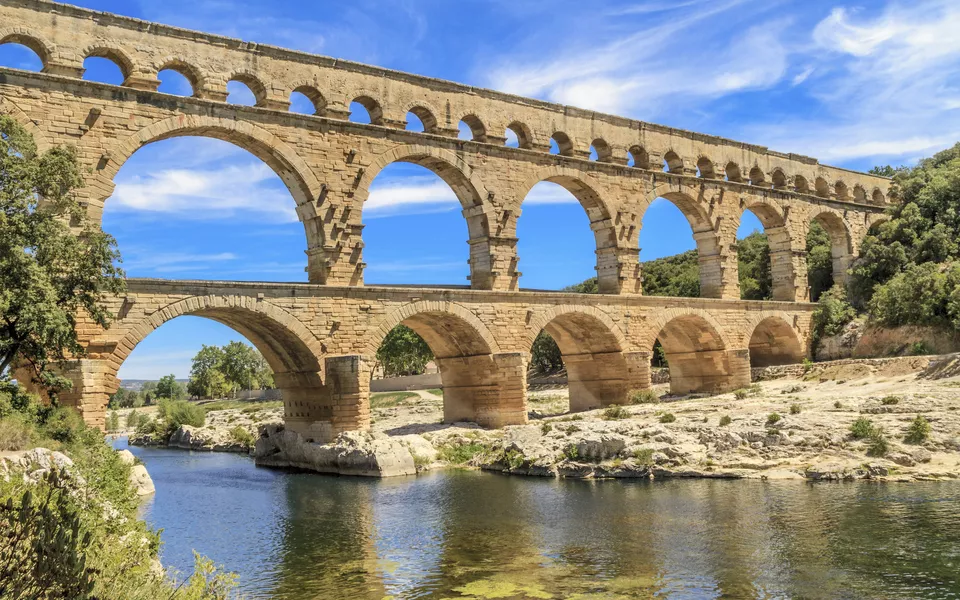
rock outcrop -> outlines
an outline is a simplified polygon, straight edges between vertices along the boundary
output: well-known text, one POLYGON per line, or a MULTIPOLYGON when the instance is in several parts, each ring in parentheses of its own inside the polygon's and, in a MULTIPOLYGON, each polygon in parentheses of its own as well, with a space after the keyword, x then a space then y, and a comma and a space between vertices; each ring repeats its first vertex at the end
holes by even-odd
POLYGON ((122 461, 131 466, 131 471, 129 480, 132 486, 135 490, 138 496, 143 496, 155 493, 155 486, 146 468, 142 463, 138 463, 134 455, 128 450, 119 450, 118 452, 122 461))

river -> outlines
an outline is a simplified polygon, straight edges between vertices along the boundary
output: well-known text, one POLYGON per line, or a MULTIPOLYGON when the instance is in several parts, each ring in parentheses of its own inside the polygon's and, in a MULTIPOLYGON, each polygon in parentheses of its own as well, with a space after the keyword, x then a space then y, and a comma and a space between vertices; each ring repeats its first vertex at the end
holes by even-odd
POLYGON ((824 484, 720 480, 614 481, 585 482, 505 476, 469 471, 445 471, 417 477, 376 480, 258 469, 250 459, 238 455, 130 447, 146 465, 158 490, 143 506, 144 519, 163 531, 162 564, 185 572, 192 566, 194 549, 239 575, 239 592, 246 598, 298 598, 378 600, 385 598, 668 598, 682 599, 721 598, 960 598, 960 482, 886 484, 864 483, 824 484))

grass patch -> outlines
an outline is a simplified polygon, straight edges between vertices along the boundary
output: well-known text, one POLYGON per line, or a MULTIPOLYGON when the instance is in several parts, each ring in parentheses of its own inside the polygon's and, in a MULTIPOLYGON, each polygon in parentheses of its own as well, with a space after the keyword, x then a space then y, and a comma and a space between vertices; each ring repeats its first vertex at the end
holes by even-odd
POLYGON ((652 404, 660 402, 660 396, 653 389, 644 389, 640 390, 631 390, 628 396, 630 404, 638 405, 639 404, 652 404))
POLYGON ((459 444, 461 445, 450 444, 442 446, 438 451, 438 459, 442 461, 457 465, 463 465, 467 464, 477 456, 486 450, 486 446, 479 443, 459 444))
POLYGON ((621 420, 629 417, 630 413, 622 405, 609 405, 604 411, 602 417, 605 420, 621 420))
POLYGON ((898 404, 901 400, 901 397, 892 395, 885 397, 881 400, 881 404, 886 406, 898 404))
POLYGON ((282 408, 283 404, 282 400, 257 402, 255 401, 231 400, 227 399, 203 403, 198 405, 207 413, 216 411, 240 409, 243 413, 248 414, 261 410, 266 410, 282 408))
POLYGON ((659 417, 659 422, 664 424, 676 422, 676 416, 672 413, 664 413, 659 417))
POLYGON ((771 413, 767 416, 766 423, 769 427, 779 422, 783 418, 778 413, 774 412, 775 413, 771 413))
POLYGON ((723 427, 726 426, 730 425, 732 421, 731 417, 729 415, 725 415, 720 418, 719 422, 719 426, 723 427))
POLYGON ((425 391, 429 394, 431 394, 437 396, 443 396, 443 389, 439 388, 432 388, 425 391))
POLYGON ((791 415, 796 415, 801 413, 801 407, 800 405, 795 403, 791 405, 789 411, 791 415))
POLYGON ((904 441, 910 444, 921 444, 929 439, 931 431, 931 427, 928 421, 921 415, 917 415, 909 427, 906 435, 904 441))
POLYGON ((864 417, 860 417, 850 426, 851 436, 855 439, 867 439, 876 429, 872 421, 864 417))
POLYGON ((398 406, 408 400, 420 397, 419 394, 412 392, 383 392, 370 394, 370 404, 372 409, 385 408, 390 408, 398 406))
POLYGON ((648 467, 653 466, 654 462, 653 457, 654 453, 653 449, 647 448, 642 448, 638 449, 635 449, 632 453, 633 458, 639 465, 648 467))

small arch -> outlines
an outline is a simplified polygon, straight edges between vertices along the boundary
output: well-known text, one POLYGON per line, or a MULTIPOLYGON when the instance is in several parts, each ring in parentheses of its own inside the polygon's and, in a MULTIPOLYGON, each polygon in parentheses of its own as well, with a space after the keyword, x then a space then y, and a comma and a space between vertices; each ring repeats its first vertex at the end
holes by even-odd
POLYGON ((834 188, 836 197, 841 200, 849 200, 850 198, 848 186, 842 180, 838 180, 835 184, 834 188))
POLYGON ((801 363, 805 355, 803 343, 798 334, 783 315, 764 317, 754 328, 749 339, 750 366, 755 368, 782 365, 801 363))
POLYGON ((879 188, 875 188, 872 193, 872 199, 875 204, 882 205, 886 203, 886 199, 884 194, 879 188))
POLYGON ((860 203, 866 203, 867 201, 865 188, 861 184, 856 184, 853 189, 853 198, 855 202, 860 203))
POLYGON ((600 162, 610 162, 612 158, 612 149, 608 143, 601 138, 596 138, 591 145, 591 159, 600 162))
POLYGON ((505 134, 507 138, 506 146, 511 146, 511 133, 516 142, 515 147, 526 149, 532 149, 533 145, 533 133, 527 125, 514 120, 506 127, 505 134))
POLYGON ((800 175, 796 175, 794 178, 794 188, 797 193, 804 194, 808 194, 810 191, 809 184, 807 180, 804 176, 800 175))
POLYGON ((407 129, 416 130, 415 121, 410 120, 410 115, 413 115, 422 126, 422 132, 435 133, 438 128, 438 123, 436 118, 430 110, 420 105, 417 105, 410 108, 407 114, 407 129))
POLYGON ((750 182, 749 180, 750 185, 764 187, 765 185, 765 174, 762 169, 759 168, 759 166, 753 166, 750 171, 749 176, 750 182))
POLYGON ((697 162, 698 176, 707 179, 716 179, 716 174, 713 162, 707 157, 701 156, 697 162))
POLYGON ((476 115, 469 114, 462 117, 460 123, 463 125, 459 127, 461 135, 460 139, 466 139, 481 142, 486 141, 486 129, 483 123, 476 115))
POLYGON ((669 150, 663 156, 664 165, 666 170, 671 173, 683 173, 683 161, 675 151, 669 150))
POLYGON ((267 91, 265 86, 258 77, 249 72, 241 71, 234 74, 227 78, 228 93, 233 94, 229 89, 232 83, 238 83, 247 88, 252 96, 252 102, 249 102, 249 97, 244 94, 240 96, 240 101, 231 101, 228 95, 228 102, 235 103, 246 104, 260 107, 266 105, 267 95, 267 91))
POLYGON ((643 169, 650 169, 650 164, 649 155, 645 149, 641 146, 635 145, 628 150, 628 166, 643 169))
POLYGON ((830 187, 827 181, 822 177, 817 177, 815 181, 815 192, 818 197, 825 198, 830 198, 830 187))
POLYGON ((368 123, 376 125, 383 125, 383 113, 381 104, 370 95, 361 95, 353 99, 350 105, 350 121, 362 123, 368 123))
POLYGON ((7 44, 15 44, 26 47, 31 51, 39 58, 41 65, 41 70, 47 69, 51 60, 55 54, 55 50, 53 45, 45 41, 42 37, 28 29, 21 27, 15 27, 7 29, 0 29, 0 45, 7 44))
MULTIPOLYGON (((163 85, 162 76, 164 71, 170 71, 175 73, 184 79, 189 86, 190 90, 189 94, 174 94, 199 97, 204 86, 205 81, 199 70, 192 65, 179 59, 169 59, 160 63, 160 67, 157 70, 157 78, 161 80, 161 88, 163 85)), ((164 93, 172 93, 170 90, 164 93)))
POLYGON ((743 181, 742 176, 739 165, 734 162, 729 162, 725 168, 725 176, 727 181, 740 183, 743 181))
POLYGON ((779 190, 786 189, 788 184, 787 178, 785 174, 781 169, 777 168, 772 172, 771 176, 772 184, 774 188, 779 190))
POLYGON ((562 156, 573 156, 574 146, 572 140, 566 133, 557 131, 551 138, 551 154, 558 154, 562 156))
POLYGON ((326 100, 321 92, 314 86, 307 84, 302 84, 297 86, 292 90, 290 98, 290 112, 299 112, 304 114, 323 115, 327 104, 326 100), (306 102, 301 101, 294 97, 300 95, 306 102), (309 105, 310 110, 303 110, 309 105))
POLYGON ((85 61, 90 58, 98 58, 105 59, 116 65, 120 72, 124 81, 131 77, 136 71, 132 60, 124 50, 116 46, 106 45, 96 45, 90 47, 83 53, 85 61))

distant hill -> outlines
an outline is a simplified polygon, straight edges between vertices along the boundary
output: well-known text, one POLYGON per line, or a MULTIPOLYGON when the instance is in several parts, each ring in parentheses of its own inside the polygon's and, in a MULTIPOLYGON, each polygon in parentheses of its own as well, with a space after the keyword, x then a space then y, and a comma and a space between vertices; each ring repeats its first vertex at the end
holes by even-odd
MULTIPOLYGON (((155 383, 159 380, 126 379, 122 379, 120 383, 121 388, 138 392, 142 389, 143 385, 149 382, 155 383)), ((187 379, 177 379, 177 381, 185 385, 190 381, 187 379)))

